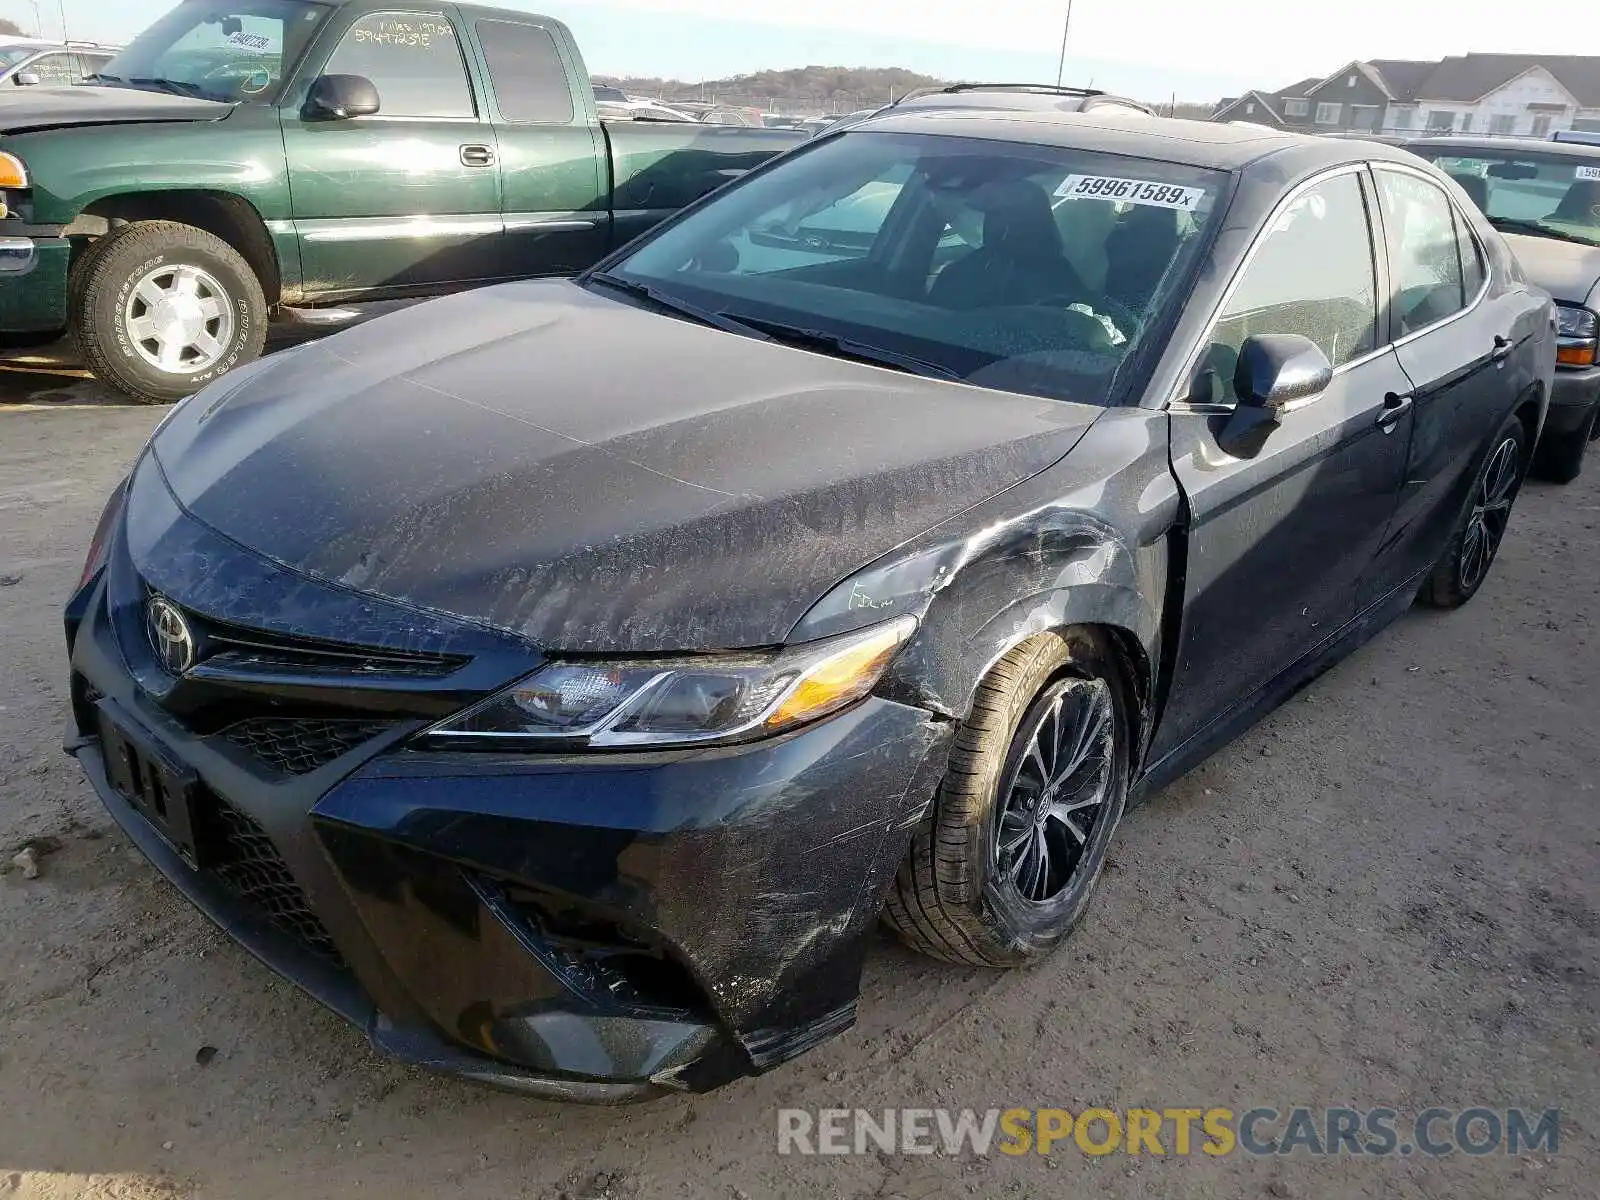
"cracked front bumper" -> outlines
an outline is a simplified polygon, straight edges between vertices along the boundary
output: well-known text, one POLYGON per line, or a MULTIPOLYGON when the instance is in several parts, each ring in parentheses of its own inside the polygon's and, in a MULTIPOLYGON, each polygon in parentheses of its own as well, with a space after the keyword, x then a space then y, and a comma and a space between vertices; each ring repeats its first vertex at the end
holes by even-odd
POLYGON ((364 1031, 380 1051, 417 1064, 528 1094, 588 1102, 623 1102, 670 1090, 702 1091, 783 1062, 853 1023, 862 958, 885 891, 944 768, 950 727, 921 710, 876 698, 789 736, 735 747, 649 754, 522 755, 412 751, 405 741, 424 721, 402 720, 298 774, 267 770, 243 741, 168 710, 144 685, 147 652, 110 616, 102 578, 78 604, 71 629, 75 718, 67 743, 109 810, 145 854, 195 904, 262 961, 364 1031), (165 771, 164 803, 185 803, 194 837, 176 839, 144 797, 128 799, 127 755, 146 779, 165 771))

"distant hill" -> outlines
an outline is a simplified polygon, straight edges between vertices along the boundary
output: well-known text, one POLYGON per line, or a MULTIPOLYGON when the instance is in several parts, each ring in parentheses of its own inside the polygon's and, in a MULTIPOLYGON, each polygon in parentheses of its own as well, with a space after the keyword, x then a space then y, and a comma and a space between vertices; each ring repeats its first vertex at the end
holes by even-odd
MULTIPOLYGON (((651 77, 594 75, 595 82, 618 87, 631 94, 655 97, 663 100, 712 101, 788 114, 843 114, 867 108, 876 108, 914 89, 947 85, 950 81, 900 68, 858 68, 809 66, 784 70, 770 70, 722 79, 698 82, 651 77)), ((1146 101, 1159 113, 1195 119, 1208 119, 1216 104, 1162 101, 1146 101)))

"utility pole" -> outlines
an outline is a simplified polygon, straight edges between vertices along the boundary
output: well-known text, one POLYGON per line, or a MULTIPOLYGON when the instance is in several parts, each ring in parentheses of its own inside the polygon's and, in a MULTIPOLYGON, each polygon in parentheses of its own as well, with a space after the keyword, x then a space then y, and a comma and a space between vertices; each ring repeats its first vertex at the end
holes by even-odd
POLYGON ((1063 84, 1065 59, 1072 9, 1072 0, 1067 0, 1067 4, 1063 26, 1056 84, 1059 88, 1063 84))
POLYGON ((58 0, 58 5, 62 28, 62 38, 64 42, 69 40, 68 26, 65 5, 65 0, 58 0))

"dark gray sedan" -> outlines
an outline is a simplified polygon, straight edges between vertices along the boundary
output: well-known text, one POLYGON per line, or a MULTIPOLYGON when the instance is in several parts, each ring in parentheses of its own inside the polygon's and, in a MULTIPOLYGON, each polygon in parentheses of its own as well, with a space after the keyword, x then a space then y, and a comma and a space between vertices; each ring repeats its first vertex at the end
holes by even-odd
POLYGON ((1557 342, 1552 302, 1525 284, 1501 238, 1446 177, 1396 149, 1134 114, 995 111, 878 116, 757 169, 576 281, 522 282, 429 303, 242 369, 178 406, 108 506, 68 613, 74 715, 69 745, 113 814, 148 856, 226 930, 400 1058, 530 1092, 598 1101, 709 1087, 790 1059, 854 1021, 862 958, 880 915, 913 946, 954 963, 1009 967, 1046 954, 1081 920, 1124 808, 1197 762, 1415 601, 1451 609, 1478 592, 1495 557, 1549 403, 1557 342))

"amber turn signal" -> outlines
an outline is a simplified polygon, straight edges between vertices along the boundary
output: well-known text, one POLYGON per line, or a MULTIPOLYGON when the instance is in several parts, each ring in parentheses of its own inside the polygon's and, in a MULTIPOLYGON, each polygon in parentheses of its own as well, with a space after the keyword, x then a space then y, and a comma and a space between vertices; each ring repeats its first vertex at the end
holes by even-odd
POLYGON ((0 152, 0 189, 9 188, 25 188, 29 186, 27 172, 20 159, 8 153, 0 152))
POLYGON ((1557 350, 1557 364, 1572 366, 1593 366, 1596 362, 1596 346, 1593 342, 1577 345, 1559 346, 1557 350))

